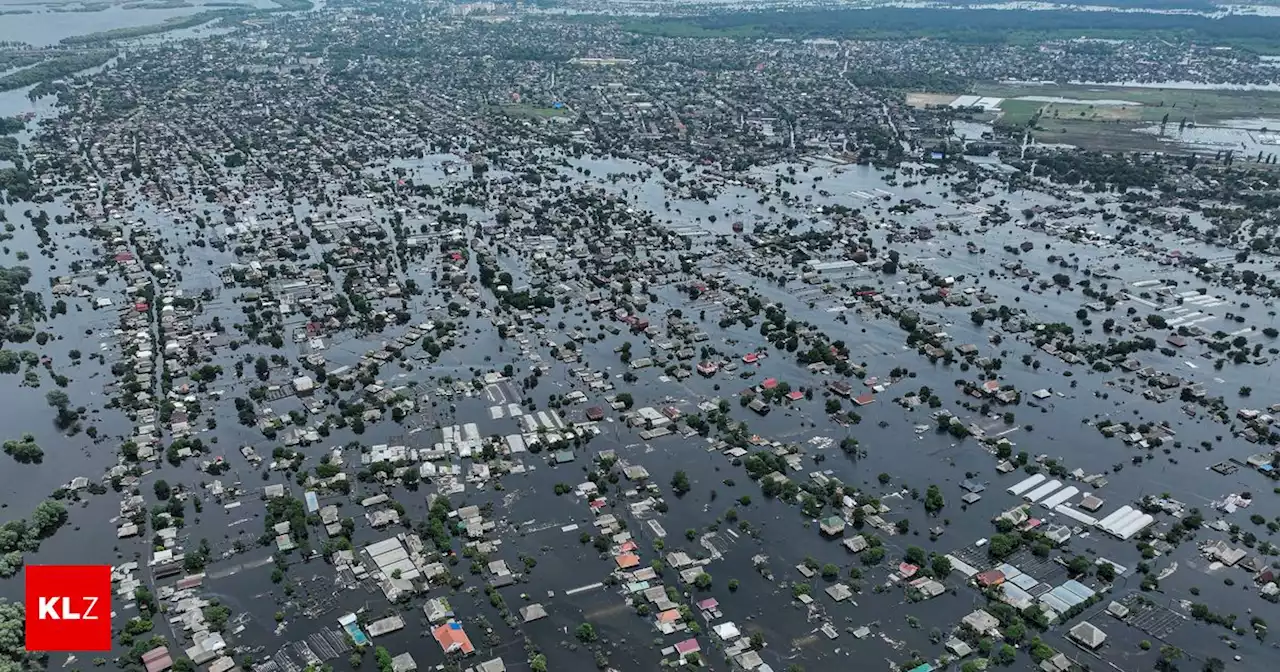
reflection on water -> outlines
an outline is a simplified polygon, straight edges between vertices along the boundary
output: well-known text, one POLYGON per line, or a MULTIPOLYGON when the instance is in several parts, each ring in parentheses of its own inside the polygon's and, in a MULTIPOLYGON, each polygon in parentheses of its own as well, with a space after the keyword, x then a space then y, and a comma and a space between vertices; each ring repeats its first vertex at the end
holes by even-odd
POLYGON ((1252 118, 1250 119, 1232 119, 1226 120, 1220 125, 1234 128, 1238 128, 1268 132, 1275 132, 1280 129, 1280 119, 1270 118, 1252 118))
POLYGON ((1096 106, 1119 106, 1123 107, 1132 106, 1141 106, 1142 103, 1132 101, 1103 99, 1080 99, 1052 96, 1019 96, 1013 100, 1049 103, 1070 104, 1078 104, 1096 106))
MULTIPOLYGON (((169 20, 184 17, 213 9, 198 3, 188 7, 157 9, 128 9, 118 6, 95 12, 50 12, 42 11, 0 19, 0 41, 24 42, 36 46, 50 46, 65 38, 118 29, 159 24, 169 20)), ((275 8, 276 4, 268 0, 237 0, 247 8, 275 8)))
POLYGON ((157 24, 170 19, 188 16, 206 10, 201 5, 171 9, 131 10, 115 7, 97 12, 48 12, 23 15, 19 18, 0 21, 0 41, 12 41, 25 42, 35 46, 49 46, 69 37, 117 29, 157 24))
POLYGON ((1174 143, 1195 151, 1220 151, 1233 150, 1239 157, 1256 156, 1261 153, 1265 156, 1277 152, 1280 148, 1275 141, 1275 130, 1280 128, 1280 121, 1274 120, 1257 119, 1253 120, 1232 120, 1225 126, 1189 126, 1180 130, 1172 125, 1166 126, 1162 135, 1159 124, 1135 130, 1140 133, 1159 136, 1160 141, 1174 143), (1263 131, 1270 128, 1271 132, 1263 131))
POLYGON ((1070 85, 1109 87, 1121 87, 1151 89, 1223 90, 1252 91, 1280 91, 1280 84, 1245 84, 1180 82, 1097 82, 1069 81, 1070 85))
POLYGON ((984 134, 990 134, 994 132, 992 124, 986 124, 961 120, 952 122, 953 133, 956 137, 965 139, 968 141, 975 141, 984 137, 984 134))

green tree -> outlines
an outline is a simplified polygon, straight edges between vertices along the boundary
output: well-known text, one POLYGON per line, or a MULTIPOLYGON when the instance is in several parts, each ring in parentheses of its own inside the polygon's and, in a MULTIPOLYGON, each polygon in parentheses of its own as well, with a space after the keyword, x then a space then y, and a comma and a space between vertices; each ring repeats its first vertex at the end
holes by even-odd
POLYGON ((1177 647, 1170 645, 1163 645, 1160 650, 1160 656, 1156 663, 1157 669, 1167 672, 1171 672, 1177 668, 1176 662, 1183 657, 1183 652, 1177 647))
POLYGON ((45 500, 36 506, 29 520, 31 531, 37 539, 48 538, 67 521, 67 512, 65 507, 59 502, 55 500, 45 500))
POLYGON ((999 560, 1006 558, 1014 552, 1020 544, 1020 538, 1009 534, 998 533, 991 536, 988 546, 989 555, 994 559, 999 560))
POLYGON ((25 623, 25 608, 23 604, 0 599, 0 669, 23 670, 41 670, 43 666, 38 664, 38 654, 31 654, 25 651, 24 643, 25 623))
POLYGON ((934 485, 930 485, 927 489, 924 500, 924 508, 930 515, 935 515, 943 509, 945 505, 945 501, 938 486, 934 485))
POLYGON ((385 647, 379 646, 375 648, 375 660, 378 666, 380 672, 393 672, 393 660, 391 655, 385 647))
POLYGON ((1024 623, 1019 619, 1015 619, 1004 628, 1004 633, 1006 640, 1016 643, 1020 642, 1026 636, 1026 628, 1024 623))
POLYGON ((683 471, 676 471, 671 481, 671 486, 674 493, 678 496, 682 496, 691 490, 691 486, 687 474, 683 471))
POLYGON ((577 627, 575 631, 575 635, 578 640, 584 643, 590 643, 595 642, 598 638, 593 626, 589 623, 584 622, 577 627))
POLYGON ((60 390, 52 390, 46 394, 46 400, 49 406, 58 409, 66 408, 70 403, 68 395, 64 392, 60 390))
POLYGON ((30 434, 24 434, 20 440, 6 440, 3 444, 4 452, 14 458, 14 460, 22 464, 39 464, 43 462, 44 452, 36 442, 34 436, 30 434))

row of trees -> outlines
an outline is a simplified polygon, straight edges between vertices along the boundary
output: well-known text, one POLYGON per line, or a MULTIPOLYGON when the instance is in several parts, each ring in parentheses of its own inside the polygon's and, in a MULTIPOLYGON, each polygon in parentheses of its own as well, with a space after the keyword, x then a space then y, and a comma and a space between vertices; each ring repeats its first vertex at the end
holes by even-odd
POLYGON ((96 67, 104 63, 115 55, 114 51, 101 50, 85 52, 56 57, 25 69, 14 72, 0 78, 0 91, 9 91, 27 87, 44 81, 66 77, 80 71, 96 67))
POLYGON ((7 670, 25 670, 36 669, 36 662, 31 654, 25 650, 25 609, 23 604, 0 600, 0 669, 7 670))
POLYGON ((64 506, 55 500, 46 500, 37 506, 28 520, 13 520, 0 527, 0 578, 5 578, 15 575, 22 566, 24 554, 34 552, 38 549, 42 540, 53 535, 67 521, 67 512, 64 506))

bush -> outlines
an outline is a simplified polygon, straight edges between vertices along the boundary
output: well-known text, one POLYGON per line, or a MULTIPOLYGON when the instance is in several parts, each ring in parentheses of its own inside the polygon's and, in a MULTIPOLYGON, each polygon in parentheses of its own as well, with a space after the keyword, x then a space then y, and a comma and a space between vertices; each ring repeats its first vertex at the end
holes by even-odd
POLYGON ((40 464, 43 460, 44 452, 35 442, 34 436, 25 433, 20 440, 9 440, 4 442, 3 446, 4 452, 21 464, 40 464))

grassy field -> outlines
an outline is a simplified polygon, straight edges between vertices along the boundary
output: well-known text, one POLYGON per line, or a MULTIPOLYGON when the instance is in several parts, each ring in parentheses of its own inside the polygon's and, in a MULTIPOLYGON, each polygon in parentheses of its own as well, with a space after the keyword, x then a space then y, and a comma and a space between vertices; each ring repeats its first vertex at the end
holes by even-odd
POLYGON ((1132 125, 1122 124, 1112 124, 1066 119, 1047 119, 1043 118, 1032 135, 1039 143, 1072 145, 1080 148, 1115 152, 1147 151, 1177 152, 1180 148, 1177 144, 1161 142, 1156 135, 1134 132, 1132 125))
POLYGON ((1007 99, 1000 103, 1001 115, 1001 119, 1010 124, 1017 125, 1024 125, 1031 120, 1044 104, 1039 102, 1007 99))
POLYGON ((1189 123, 1211 124, 1230 119, 1251 118, 1280 118, 1280 92, 1135 88, 1065 85, 1029 85, 990 84, 975 87, 973 94, 1011 99, 1021 96, 1037 96, 1063 98, 1082 102, 1044 104, 1030 101, 1006 100, 1001 106, 1010 120, 1028 120, 1036 109, 1045 108, 1042 118, 1056 111, 1059 118, 1069 116, 1079 119, 1101 121, 1160 122, 1167 113, 1171 123, 1178 123, 1185 117, 1189 123), (1088 100, 1116 100, 1131 101, 1141 106, 1089 106, 1088 100))
MULTIPOLYGON (((1183 123, 1199 126, 1237 126, 1231 120, 1277 119, 1272 128, 1280 127, 1280 92, 1173 89, 1071 85, 1025 85, 1002 83, 988 83, 971 87, 969 95, 1001 99, 998 116, 985 114, 974 119, 1015 127, 1019 131, 1034 119, 1033 136, 1042 143, 1068 144, 1091 149, 1126 151, 1179 151, 1178 144, 1160 141, 1154 133, 1138 131, 1166 123, 1168 129, 1175 130, 1183 123)), ((905 102, 917 108, 946 104, 955 97, 924 90, 907 94, 905 102)))
MULTIPOLYGON (((1151 110, 1159 110, 1163 108, 1151 108, 1144 106, 1129 106, 1097 105, 1070 103, 1047 103, 1041 109, 1041 119, 1069 119, 1085 121, 1108 122, 1117 122, 1122 121, 1133 122, 1142 121, 1151 110)), ((1161 116, 1154 120, 1160 121, 1161 116)))

